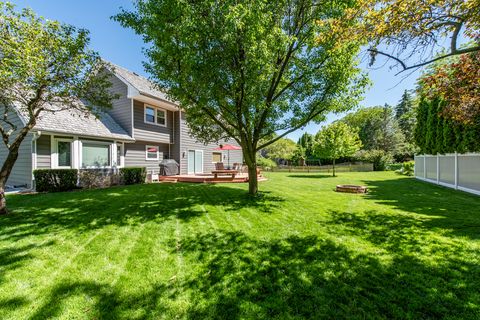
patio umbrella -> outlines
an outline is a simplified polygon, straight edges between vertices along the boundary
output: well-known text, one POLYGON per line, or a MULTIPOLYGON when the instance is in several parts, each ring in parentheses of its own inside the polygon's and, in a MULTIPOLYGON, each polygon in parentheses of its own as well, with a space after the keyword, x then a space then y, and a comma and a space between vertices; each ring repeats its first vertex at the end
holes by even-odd
POLYGON ((220 146, 214 149, 215 150, 219 150, 223 151, 227 150, 228 154, 228 168, 229 166, 229 162, 230 158, 229 151, 232 150, 241 150, 241 147, 236 146, 228 144, 223 144, 225 145, 220 145, 220 146))

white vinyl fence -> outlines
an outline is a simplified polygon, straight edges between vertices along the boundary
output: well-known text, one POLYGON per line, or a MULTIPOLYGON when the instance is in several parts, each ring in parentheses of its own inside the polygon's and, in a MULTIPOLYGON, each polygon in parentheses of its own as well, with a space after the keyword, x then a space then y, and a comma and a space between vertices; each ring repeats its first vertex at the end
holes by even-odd
POLYGON ((415 156, 415 177, 421 180, 480 195, 480 153, 472 153, 462 154, 454 153, 456 154, 436 155, 419 155, 415 156))

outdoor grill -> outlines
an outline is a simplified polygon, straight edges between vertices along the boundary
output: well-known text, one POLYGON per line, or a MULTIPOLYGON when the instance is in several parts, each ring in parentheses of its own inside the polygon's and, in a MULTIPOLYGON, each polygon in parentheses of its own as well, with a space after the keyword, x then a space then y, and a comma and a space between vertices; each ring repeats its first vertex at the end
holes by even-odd
POLYGON ((160 175, 164 176, 168 176, 177 175, 179 172, 179 164, 173 159, 165 159, 160 162, 159 167, 160 165, 160 175))

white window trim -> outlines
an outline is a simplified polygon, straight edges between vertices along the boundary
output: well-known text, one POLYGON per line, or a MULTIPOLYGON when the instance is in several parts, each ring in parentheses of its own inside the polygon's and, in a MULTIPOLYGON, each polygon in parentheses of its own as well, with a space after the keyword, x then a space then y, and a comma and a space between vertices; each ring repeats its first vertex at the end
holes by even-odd
POLYGON ((168 120, 167 119, 167 110, 149 105, 145 104, 144 105, 144 123, 147 124, 154 125, 162 127, 167 127, 168 120), (146 109, 149 108, 150 108, 154 110, 154 122, 150 122, 146 120, 146 109), (165 117, 165 124, 161 124, 157 123, 157 113, 158 111, 162 111, 164 113, 165 117))
MULTIPOLYGON (((113 166, 113 150, 112 146, 115 144, 112 142, 103 141, 87 140, 80 140, 79 161, 79 168, 84 169, 93 169, 91 168, 83 167, 83 145, 84 143, 88 144, 107 145, 109 148, 109 163, 107 166, 97 167, 94 168, 112 168, 113 166)), ((115 150, 115 160, 116 158, 116 148, 115 150)))
POLYGON ((214 161, 213 160, 213 155, 214 153, 218 153, 221 154, 221 159, 220 163, 223 162, 223 158, 224 156, 223 152, 219 151, 213 151, 212 154, 212 163, 214 164, 219 163, 214 161))
POLYGON ((146 161, 159 161, 159 158, 160 150, 159 146, 151 145, 146 145, 145 150, 145 157, 146 161), (148 157, 148 148, 156 148, 157 150, 156 154, 156 158, 155 159, 151 158, 148 157))
POLYGON ((69 169, 73 168, 74 159, 73 140, 74 139, 60 138, 54 138, 54 152, 52 153, 53 157, 53 161, 52 163, 54 168, 57 169, 69 169), (71 151, 70 160, 70 166, 60 166, 59 164, 58 151, 58 143, 61 142, 69 142, 70 144, 70 153, 71 151))

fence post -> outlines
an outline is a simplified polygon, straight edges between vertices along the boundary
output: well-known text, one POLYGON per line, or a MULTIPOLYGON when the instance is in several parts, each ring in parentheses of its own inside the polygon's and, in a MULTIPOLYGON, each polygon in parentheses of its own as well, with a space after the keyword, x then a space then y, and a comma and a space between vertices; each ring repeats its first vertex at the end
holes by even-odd
POLYGON ((423 156, 423 179, 426 179, 427 177, 427 158, 424 154, 423 156))
POLYGON ((436 179, 438 185, 439 183, 439 172, 440 174, 439 164, 440 156, 437 152, 436 167, 436 179))
POLYGON ((458 189, 458 154, 459 153, 455 152, 455 163, 454 168, 455 172, 454 176, 455 180, 455 189, 458 189))

